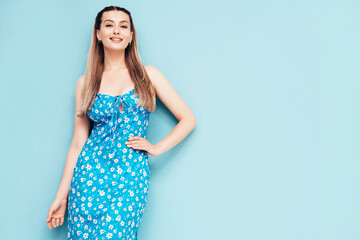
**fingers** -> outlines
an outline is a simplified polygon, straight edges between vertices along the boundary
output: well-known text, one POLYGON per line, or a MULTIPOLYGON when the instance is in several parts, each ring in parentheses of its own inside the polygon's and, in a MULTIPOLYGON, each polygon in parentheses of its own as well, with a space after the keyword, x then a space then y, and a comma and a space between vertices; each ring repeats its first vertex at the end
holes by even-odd
POLYGON ((145 139, 139 136, 135 136, 133 137, 129 137, 128 141, 124 143, 128 146, 126 147, 131 147, 137 149, 141 149, 144 145, 144 141, 145 139))
POLYGON ((47 223, 49 229, 53 228, 51 226, 51 222, 49 220, 47 223))
POLYGON ((142 149, 144 148, 144 144, 141 142, 136 142, 132 141, 134 142, 128 143, 130 142, 126 143, 127 147, 130 147, 136 149, 142 149))
POLYGON ((52 216, 53 210, 51 207, 48 212, 47 221, 48 222, 49 222, 52 216))
POLYGON ((48 228, 51 229, 57 227, 61 225, 63 225, 64 221, 64 217, 60 217, 62 218, 53 218, 49 220, 51 221, 47 221, 48 228))
POLYGON ((129 137, 128 141, 129 140, 130 141, 134 140, 138 140, 143 139, 143 138, 139 136, 135 136, 133 137, 129 137))
POLYGON ((129 139, 140 139, 142 137, 138 136, 132 136, 134 137, 129 137, 129 139))
POLYGON ((48 212, 47 220, 47 224, 49 229, 52 229, 52 225, 51 225, 53 210, 51 206, 48 212))

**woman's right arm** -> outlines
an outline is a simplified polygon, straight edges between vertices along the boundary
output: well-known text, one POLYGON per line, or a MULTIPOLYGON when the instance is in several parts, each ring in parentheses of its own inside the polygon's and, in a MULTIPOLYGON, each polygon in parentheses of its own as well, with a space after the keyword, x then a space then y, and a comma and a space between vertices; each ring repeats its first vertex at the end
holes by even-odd
POLYGON ((78 80, 76 84, 75 95, 75 121, 74 132, 73 137, 67 157, 61 182, 55 198, 55 199, 62 200, 67 199, 69 193, 71 181, 73 175, 73 171, 76 165, 78 157, 80 153, 82 148, 87 140, 89 136, 90 120, 87 116, 85 117, 80 117, 76 116, 76 113, 80 110, 81 98, 81 92, 84 85, 84 81, 85 79, 83 74, 78 80))

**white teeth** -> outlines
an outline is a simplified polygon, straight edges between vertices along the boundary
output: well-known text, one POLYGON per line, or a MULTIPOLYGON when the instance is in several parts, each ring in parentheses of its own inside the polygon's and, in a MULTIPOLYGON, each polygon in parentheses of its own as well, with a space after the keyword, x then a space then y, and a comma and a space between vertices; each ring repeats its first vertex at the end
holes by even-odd
POLYGON ((109 38, 112 40, 122 40, 119 38, 109 38))

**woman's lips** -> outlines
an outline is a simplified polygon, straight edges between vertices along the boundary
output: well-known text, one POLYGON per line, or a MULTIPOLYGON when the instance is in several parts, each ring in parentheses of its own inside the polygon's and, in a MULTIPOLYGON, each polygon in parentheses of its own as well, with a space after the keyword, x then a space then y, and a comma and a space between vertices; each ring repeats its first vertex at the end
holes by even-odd
POLYGON ((110 40, 116 43, 119 43, 123 40, 120 38, 110 38, 110 40))

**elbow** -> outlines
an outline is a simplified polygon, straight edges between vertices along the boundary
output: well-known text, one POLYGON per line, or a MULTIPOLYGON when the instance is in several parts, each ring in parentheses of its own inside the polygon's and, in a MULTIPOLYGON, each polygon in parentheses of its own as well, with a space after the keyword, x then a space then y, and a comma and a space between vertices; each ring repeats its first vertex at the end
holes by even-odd
POLYGON ((196 129, 195 128, 197 125, 197 121, 194 115, 193 114, 192 121, 192 129, 196 129))
POLYGON ((197 126, 197 121, 194 115, 195 114, 189 114, 189 115, 181 119, 179 119, 179 122, 184 122, 188 127, 189 129, 190 127, 191 131, 197 126))

